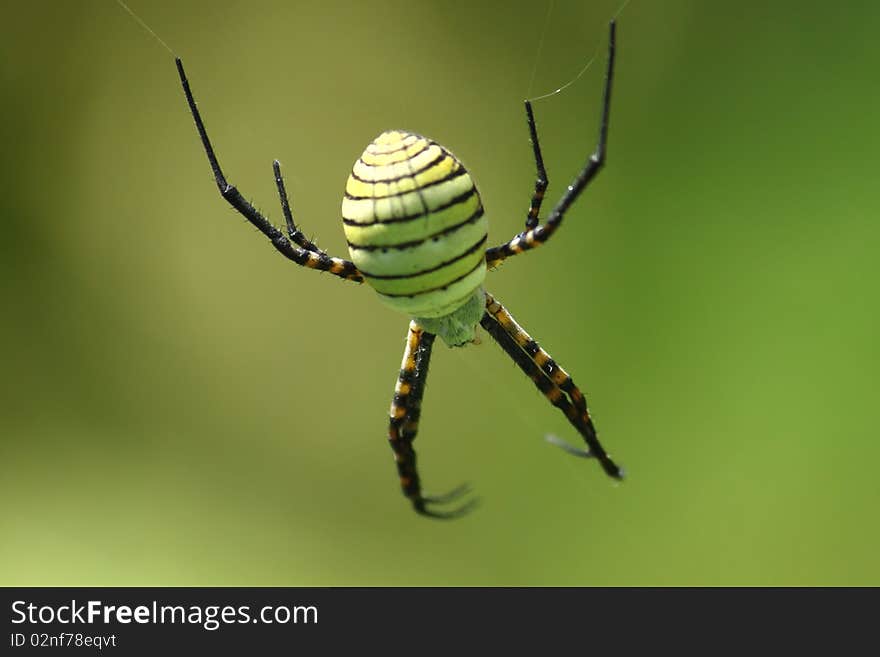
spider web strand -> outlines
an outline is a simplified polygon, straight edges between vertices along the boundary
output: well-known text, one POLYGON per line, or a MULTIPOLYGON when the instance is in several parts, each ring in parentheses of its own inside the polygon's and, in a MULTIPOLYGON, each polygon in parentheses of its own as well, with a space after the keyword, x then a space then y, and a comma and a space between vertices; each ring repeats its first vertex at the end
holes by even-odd
POLYGON ((163 40, 122 0, 115 0, 134 20, 140 24, 142 28, 158 41, 170 54, 176 58, 176 54, 164 40, 163 40))
MULTIPOLYGON (((545 94, 534 97, 530 97, 526 100, 534 102, 548 98, 560 93, 572 85, 580 79, 592 65, 600 53, 601 44, 596 46, 596 48, 590 58, 580 71, 576 75, 576 76, 555 90, 545 94)), ((616 20, 632 0, 625 0, 612 16, 611 20, 616 20)), ((532 85, 530 82, 529 93, 531 93, 532 85)))

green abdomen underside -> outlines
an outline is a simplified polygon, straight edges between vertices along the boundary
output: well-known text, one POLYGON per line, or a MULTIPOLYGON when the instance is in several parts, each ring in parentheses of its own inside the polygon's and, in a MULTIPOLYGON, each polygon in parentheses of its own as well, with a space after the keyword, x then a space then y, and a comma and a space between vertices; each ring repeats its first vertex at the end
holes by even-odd
POLYGON ((387 131, 374 140, 355 164, 348 180, 342 206, 344 229, 352 260, 386 304, 413 317, 443 317, 464 305, 482 284, 486 273, 485 248, 488 227, 478 192, 468 172, 452 153, 433 141, 405 131, 387 131))

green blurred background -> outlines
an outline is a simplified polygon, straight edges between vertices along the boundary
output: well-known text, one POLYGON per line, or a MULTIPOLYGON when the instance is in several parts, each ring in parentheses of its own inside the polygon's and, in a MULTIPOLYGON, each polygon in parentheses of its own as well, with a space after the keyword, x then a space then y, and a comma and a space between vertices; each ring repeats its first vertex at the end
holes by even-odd
MULTIPOLYGON (((878 312, 877 129, 880 4, 863 3, 632 1, 621 16, 608 166, 549 245, 491 273, 487 285, 588 391, 603 440, 630 475, 617 487, 594 464, 568 457, 541 440, 548 431, 576 441, 575 433, 490 340, 455 352, 437 344, 418 443, 423 480, 435 492, 469 480, 483 501, 477 512, 455 523, 429 522, 414 515, 400 494, 384 431, 407 321, 381 306, 370 290, 300 269, 281 257, 219 199, 168 53, 112 1, 11 3, 0 28, 2 166, 0 476, 0 583, 7 585, 621 585, 880 584, 880 442, 877 435, 878 312)), ((394 126, 430 135, 451 149, 468 165, 480 187, 496 243, 521 230, 534 177, 521 100, 552 90, 574 76, 598 48, 601 57, 575 85, 535 105, 554 201, 595 144, 607 23, 620 3, 556 1, 535 68, 546 2, 158 2, 131 0, 131 5, 182 57, 228 178, 279 223, 270 162, 281 159, 299 223, 331 253, 346 255, 338 208, 350 165, 375 134, 394 126)))

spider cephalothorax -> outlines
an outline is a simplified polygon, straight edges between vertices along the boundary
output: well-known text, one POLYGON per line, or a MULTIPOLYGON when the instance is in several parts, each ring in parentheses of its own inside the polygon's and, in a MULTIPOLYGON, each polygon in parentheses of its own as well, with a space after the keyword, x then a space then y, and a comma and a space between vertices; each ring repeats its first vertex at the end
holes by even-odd
POLYGON ((439 335, 448 345, 457 346, 472 342, 478 322, 554 405, 561 410, 589 447, 581 450, 554 439, 554 443, 579 456, 595 458, 609 476, 620 480, 622 472, 600 445, 584 396, 567 373, 544 351, 483 286, 486 272, 510 256, 538 247, 553 235, 571 205, 604 165, 615 48, 615 23, 611 23, 600 136, 594 152, 543 222, 539 214, 548 183, 530 101, 525 103, 537 177, 523 232, 504 244, 485 249, 488 227, 479 195, 467 170, 450 151, 427 138, 401 130, 386 131, 370 143, 355 164, 347 184, 341 212, 352 261, 331 257, 310 241, 295 227, 278 161, 274 162, 274 173, 287 229, 286 237, 226 181, 209 140, 179 58, 177 66, 184 92, 222 197, 273 242, 274 248, 296 263, 356 282, 367 281, 387 305, 410 316, 407 342, 391 406, 388 436, 404 493, 418 513, 437 518, 454 518, 472 509, 473 500, 447 512, 433 508, 462 496, 465 486, 440 496, 423 495, 412 445, 418 429, 423 394, 435 335, 439 335))

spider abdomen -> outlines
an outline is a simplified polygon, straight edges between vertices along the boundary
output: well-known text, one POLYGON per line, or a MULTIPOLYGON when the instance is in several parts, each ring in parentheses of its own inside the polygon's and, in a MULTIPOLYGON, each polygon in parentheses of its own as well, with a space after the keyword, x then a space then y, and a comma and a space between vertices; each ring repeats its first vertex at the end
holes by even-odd
POLYGON ((431 318, 449 315, 467 302, 482 284, 486 273, 485 249, 488 227, 478 192, 467 170, 453 154, 436 142, 409 132, 393 130, 384 132, 369 145, 355 164, 348 180, 342 206, 344 230, 353 262, 386 304, 411 316, 431 318))

